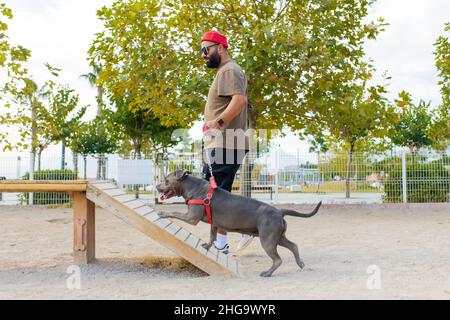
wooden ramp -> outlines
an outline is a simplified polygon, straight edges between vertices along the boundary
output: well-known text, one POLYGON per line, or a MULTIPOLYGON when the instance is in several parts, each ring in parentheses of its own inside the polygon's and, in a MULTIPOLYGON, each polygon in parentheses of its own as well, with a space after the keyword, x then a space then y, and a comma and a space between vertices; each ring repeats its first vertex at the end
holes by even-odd
POLYGON ((113 182, 107 181, 90 181, 87 186, 86 195, 87 199, 104 208, 110 211, 125 222, 139 230, 154 240, 172 251, 207 273, 211 275, 234 277, 239 275, 237 261, 233 257, 225 255, 219 252, 213 247, 209 250, 204 249, 201 244, 206 243, 188 231, 178 225, 170 219, 160 218, 154 208, 137 199, 116 186, 113 182))

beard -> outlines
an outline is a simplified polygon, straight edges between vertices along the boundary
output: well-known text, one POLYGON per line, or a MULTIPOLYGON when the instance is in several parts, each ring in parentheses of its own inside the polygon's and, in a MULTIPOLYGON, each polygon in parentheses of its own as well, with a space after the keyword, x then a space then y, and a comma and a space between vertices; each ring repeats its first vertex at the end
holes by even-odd
POLYGON ((221 58, 218 52, 216 52, 218 51, 214 52, 208 60, 207 59, 206 66, 209 68, 216 68, 220 65, 221 61, 221 58))

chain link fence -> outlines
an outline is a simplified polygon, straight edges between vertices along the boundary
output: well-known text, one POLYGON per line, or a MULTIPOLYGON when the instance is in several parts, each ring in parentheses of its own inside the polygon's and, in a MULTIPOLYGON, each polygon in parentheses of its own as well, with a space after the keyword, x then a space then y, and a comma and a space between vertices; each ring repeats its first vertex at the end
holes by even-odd
MULTIPOLYGON (((450 202, 450 154, 430 151, 424 151, 413 154, 408 152, 389 152, 380 154, 354 153, 350 156, 346 153, 287 153, 280 149, 275 149, 263 154, 248 154, 236 175, 232 192, 271 203, 315 203, 321 200, 326 203, 419 203, 450 202)), ((178 169, 187 169, 197 176, 202 178, 203 159, 201 153, 170 153, 168 154, 155 154, 146 159, 137 160, 121 158, 117 155, 106 155, 104 159, 106 168, 105 179, 113 179, 123 189, 141 199, 152 203, 159 202, 155 187, 163 176, 178 169)), ((42 156, 40 166, 35 164, 34 180, 53 180, 94 179, 98 178, 98 159, 91 157, 85 159, 80 156, 75 158, 70 153, 65 156, 66 162, 62 170, 59 155, 47 154, 42 156)), ((70 196, 66 194, 52 193, 19 194, 5 193, 0 196, 0 204, 70 204, 70 196)), ((30 166, 28 154, 0 155, 0 179, 28 179, 30 166)), ((171 198, 169 202, 183 202, 182 198, 171 198)))

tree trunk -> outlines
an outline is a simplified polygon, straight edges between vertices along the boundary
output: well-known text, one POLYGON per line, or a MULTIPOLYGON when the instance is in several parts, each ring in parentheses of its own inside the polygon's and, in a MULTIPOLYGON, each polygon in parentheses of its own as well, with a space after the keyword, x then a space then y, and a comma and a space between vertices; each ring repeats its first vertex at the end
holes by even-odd
MULTIPOLYGON (((31 126, 32 124, 31 133, 31 148, 29 174, 29 180, 34 180, 35 162, 36 151, 37 133, 37 127, 36 122, 37 118, 36 111, 36 104, 37 102, 35 98, 33 97, 31 101, 31 119, 32 121, 31 126)), ((28 200, 29 200, 29 205, 33 205, 34 203, 34 193, 30 192, 28 200)))
MULTIPOLYGON (((141 158, 141 149, 142 143, 139 141, 134 141, 134 145, 135 151, 134 159, 136 159, 140 160, 141 158)), ((137 185, 133 185, 133 189, 135 192, 135 198, 138 199, 139 197, 139 186, 137 185)))
POLYGON ((346 184, 345 186, 346 198, 350 198, 350 182, 351 170, 352 154, 353 156, 354 143, 351 143, 350 145, 350 149, 348 155, 347 165, 346 172, 346 184))
MULTIPOLYGON (((105 154, 101 153, 98 155, 97 168, 97 179, 102 179, 103 181, 106 177, 106 167, 105 154)), ((97 117, 102 120, 103 111, 102 113, 103 107, 103 88, 99 86, 97 88, 97 101, 98 105, 97 112, 97 117)), ((102 126, 101 122, 98 128, 98 133, 101 137, 103 135, 104 131, 103 124, 102 126)))
POLYGON ((43 150, 41 149, 40 148, 37 154, 37 171, 40 171, 41 169, 41 155, 43 150))
POLYGON ((99 86, 97 88, 97 100, 98 106, 97 111, 97 115, 100 119, 102 117, 103 101, 103 88, 99 86))
POLYGON ((141 159, 141 150, 142 144, 139 142, 135 141, 134 144, 135 150, 135 154, 134 158, 137 159, 141 159))

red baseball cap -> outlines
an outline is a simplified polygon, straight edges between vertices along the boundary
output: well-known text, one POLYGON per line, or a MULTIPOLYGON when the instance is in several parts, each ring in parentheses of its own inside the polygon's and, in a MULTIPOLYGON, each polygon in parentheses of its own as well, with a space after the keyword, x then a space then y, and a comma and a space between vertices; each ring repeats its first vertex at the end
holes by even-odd
POLYGON ((218 32, 213 30, 206 32, 201 39, 201 41, 208 41, 220 44, 227 48, 228 48, 228 44, 227 39, 225 36, 218 32))

